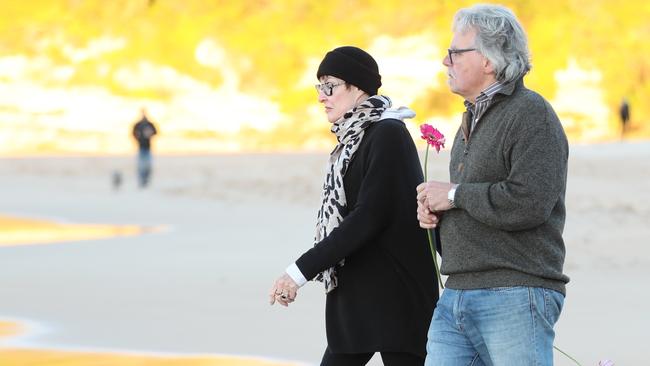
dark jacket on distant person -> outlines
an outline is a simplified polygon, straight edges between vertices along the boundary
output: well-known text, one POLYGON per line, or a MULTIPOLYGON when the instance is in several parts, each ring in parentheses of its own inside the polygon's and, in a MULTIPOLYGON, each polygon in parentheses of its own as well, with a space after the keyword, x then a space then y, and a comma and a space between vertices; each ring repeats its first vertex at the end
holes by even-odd
POLYGON ((153 123, 144 115, 141 120, 134 125, 133 130, 133 136, 137 140, 140 150, 150 150, 150 142, 152 137, 158 133, 153 123))

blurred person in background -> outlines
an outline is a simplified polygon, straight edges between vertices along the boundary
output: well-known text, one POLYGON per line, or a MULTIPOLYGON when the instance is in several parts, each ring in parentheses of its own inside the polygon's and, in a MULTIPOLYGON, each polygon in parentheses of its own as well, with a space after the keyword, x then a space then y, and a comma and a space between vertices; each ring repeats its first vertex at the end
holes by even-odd
POLYGON ((153 123, 147 117, 145 108, 141 108, 141 119, 133 125, 132 134, 138 145, 137 173, 138 177, 138 183, 141 188, 146 187, 149 183, 152 170, 151 139, 157 134, 157 130, 153 123))
POLYGON ((562 310, 568 278, 563 272, 565 245, 562 237, 565 221, 565 195, 567 180, 568 142, 561 124, 551 105, 540 95, 524 86, 523 77, 531 69, 526 35, 515 15, 505 7, 493 5, 477 5, 460 10, 454 17, 452 42, 443 62, 447 69, 449 86, 452 92, 461 96, 467 109, 454 140, 450 156, 450 182, 430 181, 417 187, 418 217, 423 228, 435 228, 439 222, 442 251, 441 272, 448 277, 434 313, 428 336, 426 366, 507 365, 553 365, 554 326, 562 310))
POLYGON ((423 178, 416 147, 402 119, 415 117, 415 113, 406 107, 393 108, 390 98, 376 94, 382 83, 377 64, 372 56, 359 48, 347 46, 334 49, 326 54, 317 71, 318 97, 338 142, 330 156, 317 219, 315 245, 299 257, 273 285, 269 294, 271 304, 278 302, 286 307, 295 300, 298 289, 309 280, 315 279, 324 283, 326 294, 326 322, 327 344, 320 366, 348 366, 365 365, 379 351, 385 366, 421 366, 424 362, 427 327, 438 296, 438 285, 425 231, 419 228, 415 213, 417 206, 412 193, 423 178))
POLYGON ((619 113, 621 121, 621 137, 624 137, 628 129, 628 126, 630 118, 630 107, 627 98, 623 98, 619 109, 619 113))

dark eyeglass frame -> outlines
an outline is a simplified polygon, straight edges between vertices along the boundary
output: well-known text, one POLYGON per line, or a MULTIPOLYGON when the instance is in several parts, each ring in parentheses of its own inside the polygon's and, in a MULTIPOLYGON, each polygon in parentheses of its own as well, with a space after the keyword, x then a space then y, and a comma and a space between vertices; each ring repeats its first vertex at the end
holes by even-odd
POLYGON ((322 84, 316 84, 315 86, 316 90, 320 93, 321 91, 327 96, 332 96, 334 87, 347 84, 345 82, 335 83, 330 82, 327 82, 322 84))
POLYGON ((448 57, 450 61, 450 64, 453 65, 453 55, 456 54, 461 54, 467 52, 473 51, 477 51, 477 48, 466 48, 464 49, 448 49, 448 57))

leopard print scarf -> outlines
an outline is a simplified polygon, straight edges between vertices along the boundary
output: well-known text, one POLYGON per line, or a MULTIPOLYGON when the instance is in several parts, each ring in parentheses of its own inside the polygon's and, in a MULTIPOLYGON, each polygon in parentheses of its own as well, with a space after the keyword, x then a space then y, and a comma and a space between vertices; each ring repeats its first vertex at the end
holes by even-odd
MULTIPOLYGON (((337 121, 333 124, 331 131, 336 135, 338 143, 330 155, 328 168, 321 197, 321 206, 317 217, 315 245, 326 237, 341 223, 348 212, 343 180, 351 159, 357 150, 363 138, 367 127, 381 119, 382 115, 392 104, 388 97, 376 95, 369 98, 351 110, 347 112, 337 121)), ((336 268, 344 265, 345 258, 335 266, 327 269, 317 275, 315 279, 324 283, 326 294, 337 287, 338 283, 336 272, 336 268)))

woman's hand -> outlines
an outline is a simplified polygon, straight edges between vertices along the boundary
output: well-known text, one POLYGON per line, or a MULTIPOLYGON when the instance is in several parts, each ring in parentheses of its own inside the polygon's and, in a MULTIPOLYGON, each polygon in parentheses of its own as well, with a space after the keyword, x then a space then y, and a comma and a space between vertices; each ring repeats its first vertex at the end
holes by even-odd
POLYGON ((280 304, 286 307, 292 302, 294 301, 297 295, 297 291, 299 287, 288 274, 285 273, 277 279, 271 289, 269 294, 270 304, 273 305, 276 301, 280 304))

